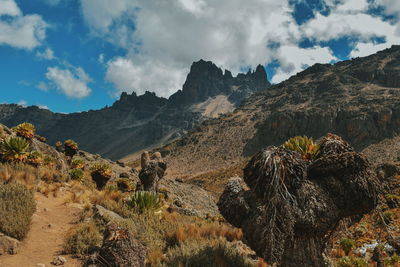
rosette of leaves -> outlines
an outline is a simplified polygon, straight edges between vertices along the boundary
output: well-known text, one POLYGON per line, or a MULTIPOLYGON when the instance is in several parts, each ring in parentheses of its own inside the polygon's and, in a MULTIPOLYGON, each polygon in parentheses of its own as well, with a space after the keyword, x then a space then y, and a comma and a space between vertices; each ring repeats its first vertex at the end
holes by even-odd
POLYGON ((28 139, 32 139, 35 135, 35 132, 36 130, 34 125, 30 123, 25 122, 23 123, 22 123, 13 128, 17 135, 18 136, 28 139))
POLYGON ((289 150, 296 151, 300 153, 305 160, 311 160, 317 156, 319 152, 319 144, 315 143, 313 139, 306 136, 297 136, 292 138, 291 138, 284 143, 283 147, 289 150))
POLYGON ((48 155, 45 155, 43 159, 43 164, 47 166, 53 166, 55 164, 55 160, 52 156, 48 155))
POLYGON ((44 158, 43 154, 41 152, 37 151, 33 151, 31 152, 30 152, 27 158, 27 163, 28 163, 34 166, 38 166, 42 164, 43 164, 44 158))
POLYGON ((103 163, 95 163, 95 164, 91 166, 90 170, 92 178, 96 184, 97 188, 99 189, 103 189, 106 184, 111 177, 112 175, 112 170, 109 164, 103 163))
POLYGON ((79 148, 77 143, 71 139, 69 139, 64 142, 65 155, 72 157, 77 153, 79 148))
POLYGON ((62 142, 61 141, 57 141, 55 144, 55 147, 58 152, 64 152, 64 147, 62 142))
POLYGON ((134 210, 137 212, 142 213, 152 211, 157 211, 161 209, 161 203, 159 195, 157 193, 148 191, 135 191, 127 202, 127 204, 129 208, 134 210))
POLYGON ((4 140, 3 141, 0 146, 0 153, 1 151, 3 161, 12 162, 25 162, 28 157, 29 153, 28 151, 30 146, 29 142, 25 139, 20 137, 9 137, 4 140))
POLYGON ((76 169, 83 169, 85 166, 85 162, 82 158, 78 157, 74 157, 71 162, 71 168, 76 169))

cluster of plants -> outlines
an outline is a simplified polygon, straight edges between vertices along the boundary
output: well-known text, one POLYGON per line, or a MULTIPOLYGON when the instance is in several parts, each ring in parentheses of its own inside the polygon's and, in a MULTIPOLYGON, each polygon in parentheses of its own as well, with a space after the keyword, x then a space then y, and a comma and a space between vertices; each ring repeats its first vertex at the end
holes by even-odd
POLYGON ((67 139, 69 140, 64 141, 64 149, 63 149, 66 156, 72 157, 77 154, 79 148, 77 143, 71 139, 67 139))
POLYGON ((284 143, 283 147, 289 150, 295 151, 300 153, 305 160, 311 160, 316 157, 319 153, 319 146, 313 139, 306 136, 298 136, 291 138, 284 143))

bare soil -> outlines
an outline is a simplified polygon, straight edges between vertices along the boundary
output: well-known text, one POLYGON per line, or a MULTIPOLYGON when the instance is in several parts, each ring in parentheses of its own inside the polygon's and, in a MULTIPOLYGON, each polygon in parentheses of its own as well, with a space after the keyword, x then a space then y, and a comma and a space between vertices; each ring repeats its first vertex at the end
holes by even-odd
POLYGON ((53 266, 51 263, 54 257, 60 255, 68 260, 63 267, 70 267, 81 266, 81 262, 67 255, 62 255, 62 246, 65 234, 76 220, 79 212, 78 208, 68 204, 64 204, 65 194, 57 197, 49 196, 48 198, 37 192, 35 196, 37 203, 37 210, 33 217, 31 229, 27 237, 21 244, 18 255, 6 255, 0 256, 0 267, 35 267, 39 264, 45 264, 46 267, 53 266))

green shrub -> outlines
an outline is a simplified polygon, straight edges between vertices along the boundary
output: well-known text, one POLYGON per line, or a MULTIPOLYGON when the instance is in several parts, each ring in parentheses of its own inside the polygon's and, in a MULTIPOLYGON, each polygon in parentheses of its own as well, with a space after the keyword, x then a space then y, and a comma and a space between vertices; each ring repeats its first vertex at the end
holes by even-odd
POLYGON ((0 182, 0 232, 17 239, 21 240, 25 237, 28 232, 30 228, 31 220, 32 216, 36 209, 36 204, 33 191, 29 190, 24 186, 20 184, 14 183, 5 184, 0 182))
POLYGON ((28 156, 29 155, 28 150, 30 146, 28 142, 23 138, 19 137, 10 137, 6 139, 1 143, 0 147, 0 151, 2 154, 3 161, 12 162, 25 162, 28 156))
POLYGON ((390 211, 384 211, 382 215, 384 220, 386 224, 390 224, 395 218, 396 217, 394 212, 390 211))
POLYGON ((199 267, 209 266, 212 267, 226 266, 245 267, 250 267, 255 266, 249 257, 242 252, 241 252, 232 244, 223 240, 219 240, 215 241, 210 241, 201 243, 197 242, 190 242, 171 249, 167 252, 167 259, 162 266, 166 266, 199 267))
POLYGON ((24 138, 29 139, 33 138, 35 136, 35 132, 36 130, 34 125, 30 123, 25 122, 23 123, 22 123, 13 128, 17 135, 24 138))
POLYGON ((43 159, 43 164, 47 166, 51 166, 54 165, 55 161, 55 159, 51 156, 46 154, 43 159))
POLYGON ((351 250, 356 244, 356 242, 352 239, 346 238, 342 238, 344 239, 341 239, 339 244, 340 246, 346 254, 347 256, 351 250))
POLYGON ((84 176, 84 171, 81 169, 71 169, 69 172, 70 178, 73 180, 81 180, 84 176))
POLYGON ((313 159, 314 157, 318 155, 319 151, 319 145, 314 142, 312 138, 308 138, 307 136, 300 137, 302 136, 298 136, 291 138, 284 143, 283 147, 289 150, 296 151, 300 153, 304 159, 309 160, 313 159))
POLYGON ((89 222, 80 223, 70 229, 65 238, 64 243, 64 252, 70 254, 88 254, 92 249, 101 245, 103 240, 103 237, 98 228, 96 224, 93 221, 89 222))
POLYGON ((140 213, 142 213, 146 211, 155 211, 160 209, 161 207, 161 203, 159 195, 157 193, 144 191, 135 191, 130 198, 127 203, 128 207, 140 213))
POLYGON ((342 257, 340 261, 338 263, 337 267, 368 267, 368 265, 366 261, 364 259, 360 258, 345 256, 347 257, 342 257))

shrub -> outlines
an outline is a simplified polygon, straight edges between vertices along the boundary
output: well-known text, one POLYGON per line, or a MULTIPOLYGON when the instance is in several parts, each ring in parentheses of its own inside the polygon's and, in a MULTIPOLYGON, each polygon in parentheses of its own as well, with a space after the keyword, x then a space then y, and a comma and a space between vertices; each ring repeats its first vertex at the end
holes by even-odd
POLYGON ((13 128, 17 135, 24 138, 29 139, 33 138, 35 136, 35 132, 36 130, 34 125, 30 123, 25 122, 23 123, 22 123, 13 128))
POLYGON ((347 257, 342 257, 340 261, 339 261, 337 266, 340 267, 368 267, 368 265, 366 261, 364 259, 360 258, 345 256, 347 257))
POLYGON ((400 256, 399 256, 395 254, 395 255, 392 256, 387 258, 386 260, 385 258, 384 264, 385 262, 385 266, 391 266, 395 265, 395 264, 400 262, 400 256))
POLYGON ((339 244, 341 248, 346 254, 347 255, 348 255, 352 248, 355 246, 356 242, 352 239, 346 238, 342 238, 344 239, 341 239, 339 244))
POLYGON ((22 240, 27 234, 30 228, 31 219, 36 209, 36 204, 33 191, 29 190, 23 185, 15 183, 7 183, 9 184, 0 183, 0 232, 17 239, 22 240))
POLYGON ((309 160, 313 159, 314 157, 318 155, 319 151, 319 145, 314 142, 312 138, 308 138, 307 136, 300 137, 302 136, 298 136, 291 138, 284 143, 283 147, 289 150, 296 151, 300 153, 304 159, 309 160))
POLYGON ((28 156, 29 155, 28 150, 30 146, 28 142, 24 139, 20 137, 9 137, 2 142, 0 146, 0 152, 2 153, 2 157, 4 161, 13 162, 25 162, 28 156))
POLYGON ((39 135, 35 135, 35 138, 41 142, 44 143, 46 143, 47 139, 44 137, 39 135))
POLYGON ((71 168, 82 169, 85 167, 85 163, 83 159, 79 157, 74 157, 71 162, 71 168))
POLYGON ((22 184, 29 188, 31 188, 36 185, 36 184, 39 179, 40 175, 40 171, 39 169, 29 165, 20 163, 18 164, 12 163, 14 164, 9 164, 0 164, 0 183, 5 182, 3 183, 7 183, 16 182, 22 184))
POLYGON ((42 153, 38 151, 33 151, 31 152, 30 152, 27 158, 27 163, 28 163, 34 166, 38 166, 42 164, 43 164, 43 157, 44 157, 42 153))
POLYGON ((390 224, 395 218, 396 216, 394 212, 390 211, 385 211, 384 213, 383 211, 382 217, 383 215, 383 220, 384 220, 386 224, 390 224))
POLYGON ((98 174, 104 177, 111 177, 112 175, 112 170, 110 165, 105 163, 95 163, 95 164, 91 166, 90 170, 92 174, 98 174))
POLYGON ((141 191, 135 191, 130 198, 127 203, 128 207, 140 213, 142 213, 146 211, 155 211, 160 209, 161 207, 161 202, 158 194, 153 192, 141 191))
POLYGON ((80 223, 71 228, 66 235, 64 242, 64 252, 70 254, 88 254, 92 249, 101 245, 103 240, 103 237, 98 228, 96 224, 92 221, 90 222, 86 222, 80 223))
POLYGON ((55 144, 55 147, 58 152, 63 152, 64 150, 63 143, 61 141, 57 141, 55 144))
POLYGON ((207 266, 213 266, 217 267, 222 266, 249 267, 253 267, 254 264, 249 257, 238 249, 232 244, 223 240, 213 240, 215 241, 202 242, 204 243, 194 242, 186 243, 171 249, 167 253, 167 259, 163 265, 164 266, 200 267, 207 266))
POLYGON ((81 169, 71 169, 69 172, 70 178, 73 180, 81 180, 84 176, 84 171, 81 169))

